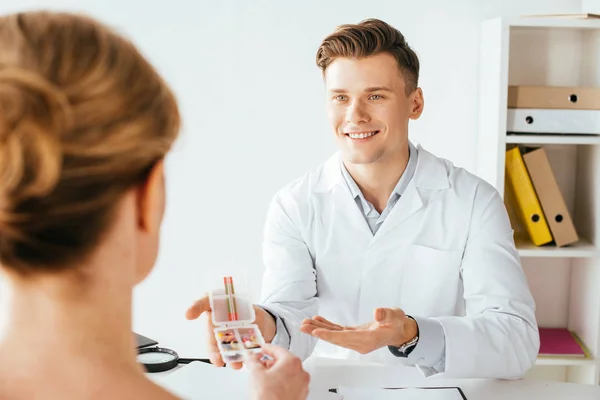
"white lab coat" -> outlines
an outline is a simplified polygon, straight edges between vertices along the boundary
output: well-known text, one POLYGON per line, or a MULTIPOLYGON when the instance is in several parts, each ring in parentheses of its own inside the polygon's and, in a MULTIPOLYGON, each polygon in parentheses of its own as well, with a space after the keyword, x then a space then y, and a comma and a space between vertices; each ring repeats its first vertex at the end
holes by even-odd
POLYGON ((447 377, 519 378, 534 364, 539 348, 539 339, 534 302, 513 241, 513 233, 502 199, 493 187, 481 179, 418 146, 418 162, 413 179, 374 237, 344 182, 337 153, 318 168, 293 181, 275 195, 269 209, 264 232, 264 257, 263 304, 281 316, 291 334, 290 350, 305 359, 314 351, 320 355, 346 358, 362 358, 389 363, 404 363, 403 359, 392 355, 386 347, 364 356, 321 340, 315 350, 316 339, 299 331, 300 322, 305 318, 320 315, 342 325, 357 325, 373 320, 373 310, 378 307, 399 307, 409 315, 437 319, 445 331, 445 361, 442 371, 420 368, 427 377, 441 371, 447 377))

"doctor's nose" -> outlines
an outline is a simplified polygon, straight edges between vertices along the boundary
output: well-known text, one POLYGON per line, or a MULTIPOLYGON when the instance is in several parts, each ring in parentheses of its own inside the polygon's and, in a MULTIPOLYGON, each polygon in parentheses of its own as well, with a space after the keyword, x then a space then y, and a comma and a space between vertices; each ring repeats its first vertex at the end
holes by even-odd
POLYGON ((360 102, 356 101, 351 103, 346 110, 346 114, 345 118, 347 123, 357 124, 362 123, 369 122, 370 118, 363 106, 360 102))

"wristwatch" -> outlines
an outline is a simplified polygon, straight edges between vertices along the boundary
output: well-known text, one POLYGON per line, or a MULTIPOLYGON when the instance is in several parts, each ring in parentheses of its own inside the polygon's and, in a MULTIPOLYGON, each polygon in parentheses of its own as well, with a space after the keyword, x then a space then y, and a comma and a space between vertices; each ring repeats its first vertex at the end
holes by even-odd
MULTIPOLYGON (((406 342, 399 347, 393 346, 387 346, 391 353, 398 357, 407 357, 413 351, 417 344, 419 339, 418 324, 417 326, 417 334, 410 341, 406 342)), ((410 318, 414 320, 412 317, 408 316, 410 318)))

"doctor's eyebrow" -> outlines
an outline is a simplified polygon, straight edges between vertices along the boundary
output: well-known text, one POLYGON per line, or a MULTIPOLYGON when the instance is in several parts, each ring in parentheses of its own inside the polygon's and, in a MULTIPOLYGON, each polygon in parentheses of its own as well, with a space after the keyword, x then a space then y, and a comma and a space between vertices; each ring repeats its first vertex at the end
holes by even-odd
MULTIPOLYGON (((391 88, 384 86, 375 86, 371 87, 364 88, 364 92, 370 93, 380 91, 390 92, 394 92, 391 88)), ((336 88, 332 88, 334 89, 329 89, 329 92, 334 93, 346 93, 347 91, 346 89, 336 88)))
POLYGON ((392 89, 385 86, 377 86, 375 87, 369 87, 364 90, 364 91, 369 93, 373 92, 382 91, 390 92, 394 92, 392 89))

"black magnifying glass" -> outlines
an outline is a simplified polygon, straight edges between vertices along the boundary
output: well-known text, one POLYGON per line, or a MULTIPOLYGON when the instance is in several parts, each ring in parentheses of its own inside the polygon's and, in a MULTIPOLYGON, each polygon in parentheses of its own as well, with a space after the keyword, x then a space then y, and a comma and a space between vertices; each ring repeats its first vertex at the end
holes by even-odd
POLYGON ((179 364, 188 364, 191 362, 197 361, 211 364, 210 359, 202 358, 180 358, 176 351, 171 349, 159 347, 145 347, 147 348, 138 349, 137 361, 145 367, 146 371, 151 373, 167 371, 174 368, 179 364))
POLYGON ((145 367, 147 371, 151 373, 167 371, 176 367, 179 363, 179 356, 174 350, 158 347, 146 347, 138 350, 137 361, 145 367))
POLYGON ((179 364, 187 364, 194 361, 198 361, 206 363, 210 363, 210 360, 206 358, 180 358, 177 352, 171 349, 157 346, 158 342, 144 336, 135 333, 137 342, 137 361, 144 366, 147 372, 154 373, 167 371, 173 369, 179 364))

